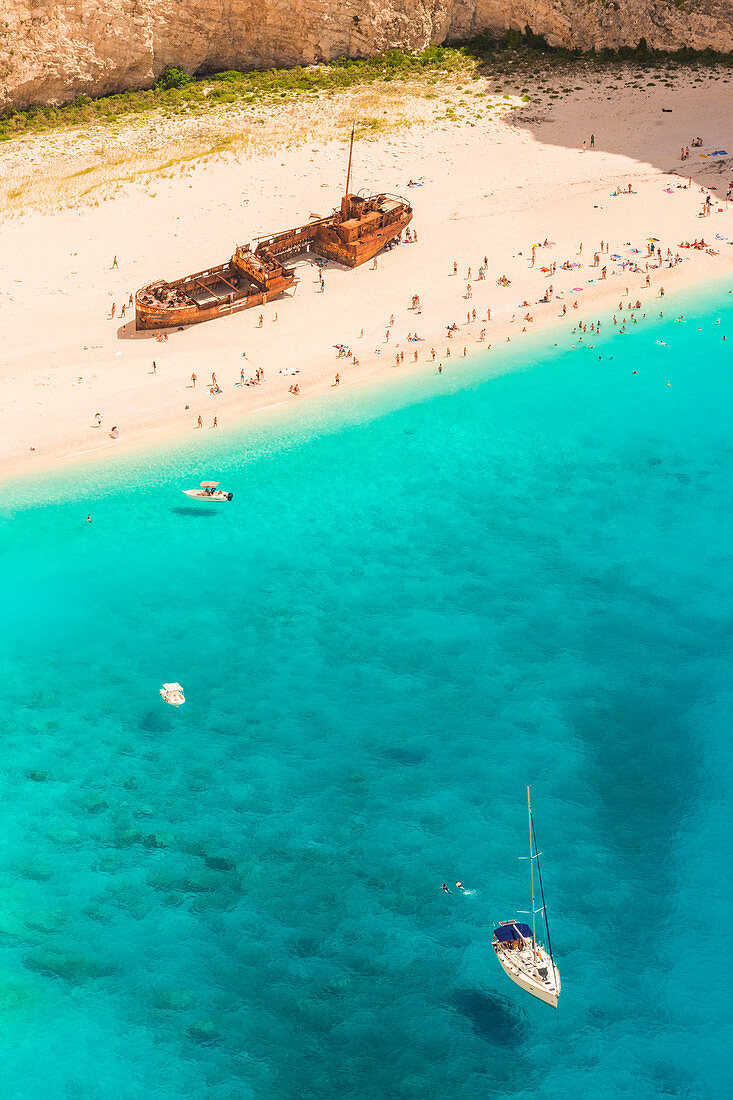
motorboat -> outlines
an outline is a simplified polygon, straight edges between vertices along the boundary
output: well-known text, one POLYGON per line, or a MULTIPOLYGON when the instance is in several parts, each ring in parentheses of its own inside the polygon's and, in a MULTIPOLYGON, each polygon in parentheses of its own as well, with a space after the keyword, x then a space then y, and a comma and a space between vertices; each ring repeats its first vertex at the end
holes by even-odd
POLYGON ((532 926, 513 920, 500 922, 493 934, 492 945, 500 964, 510 979, 533 996, 556 1008, 561 990, 560 974, 553 958, 542 880, 528 788, 527 792, 530 846, 530 862, 532 913, 532 926), (536 940, 535 915, 539 912, 544 913, 547 942, 547 948, 536 940), (542 902, 542 906, 535 910, 534 875, 536 861, 542 902))
POLYGON ((175 683, 165 683, 160 690, 161 697, 169 704, 177 707, 182 705, 185 701, 183 690, 180 684, 175 683))
POLYGON ((199 489, 189 489, 183 490, 184 494, 193 499, 211 502, 220 502, 231 501, 233 497, 233 493, 223 491, 218 488, 220 482, 208 481, 201 481, 199 489))

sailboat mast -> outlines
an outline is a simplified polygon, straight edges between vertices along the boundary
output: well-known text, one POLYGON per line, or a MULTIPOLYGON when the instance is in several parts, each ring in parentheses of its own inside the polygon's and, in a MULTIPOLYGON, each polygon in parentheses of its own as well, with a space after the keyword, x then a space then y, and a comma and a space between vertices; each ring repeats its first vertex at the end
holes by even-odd
POLYGON ((545 922, 548 949, 551 959, 554 963, 548 919, 541 870, 541 861, 540 861, 533 819, 531 821, 533 838, 537 861, 538 877, 541 892, 542 906, 545 922))
POLYGON ((353 124, 352 127, 349 156, 346 185, 345 196, 348 197, 349 193, 350 177, 352 160, 354 133, 355 126, 353 124))
POLYGON ((530 852, 531 899, 532 903, 532 923, 533 945, 533 952, 536 958, 535 909, 534 886, 533 861, 532 826, 530 796, 530 789, 528 785, 527 790, 528 812, 529 838, 530 852))

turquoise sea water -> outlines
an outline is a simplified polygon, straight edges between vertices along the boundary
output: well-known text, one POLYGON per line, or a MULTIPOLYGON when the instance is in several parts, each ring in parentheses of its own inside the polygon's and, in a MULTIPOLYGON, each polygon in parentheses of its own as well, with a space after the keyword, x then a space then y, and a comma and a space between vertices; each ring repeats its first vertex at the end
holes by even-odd
POLYGON ((493 378, 487 365, 459 368, 362 401, 358 417, 343 391, 306 418, 206 439, 206 445, 109 469, 89 467, 5 494, 2 506, 0 977, 0 1094, 13 1098, 274 1098, 405 1098, 724 1097, 733 1091, 729 1054, 730 854, 733 446, 730 432, 733 307, 723 290, 716 310, 689 302, 686 326, 661 320, 583 351, 548 348, 493 378), (531 784, 562 995, 557 1013, 520 992, 501 972, 490 946, 492 923, 528 909, 525 784, 531 784), (236 495, 220 508, 191 505, 179 490, 215 475, 236 495), (184 684, 187 704, 178 711, 161 702, 157 689, 169 678, 184 684), (459 878, 471 894, 441 892, 459 878))

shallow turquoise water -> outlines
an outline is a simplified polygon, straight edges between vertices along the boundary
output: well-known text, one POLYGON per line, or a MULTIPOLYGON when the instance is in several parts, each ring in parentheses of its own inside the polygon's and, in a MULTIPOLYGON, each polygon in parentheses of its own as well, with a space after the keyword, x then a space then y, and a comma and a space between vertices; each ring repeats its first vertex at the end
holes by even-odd
POLYGON ((732 894, 727 847, 730 782, 733 454, 730 431, 733 308, 723 292, 717 312, 692 304, 693 320, 602 339, 594 351, 547 350, 530 366, 493 378, 483 366, 368 399, 363 415, 331 402, 314 427, 294 420, 206 440, 204 456, 189 449, 104 472, 93 467, 15 491, 2 504, 3 642, 0 661, 2 859, 0 863, 0 1088, 12 1098, 407 1098, 722 1097, 731 1093, 728 975, 732 894), (563 995, 557 1013, 523 995, 502 973, 490 948, 492 923, 528 908, 524 787, 531 784, 563 995), (226 508, 195 508, 179 492, 205 475, 217 475, 236 495, 226 508), (162 704, 157 688, 179 678, 188 698, 180 712, 162 704), (475 894, 446 896, 439 887, 458 878, 475 894))

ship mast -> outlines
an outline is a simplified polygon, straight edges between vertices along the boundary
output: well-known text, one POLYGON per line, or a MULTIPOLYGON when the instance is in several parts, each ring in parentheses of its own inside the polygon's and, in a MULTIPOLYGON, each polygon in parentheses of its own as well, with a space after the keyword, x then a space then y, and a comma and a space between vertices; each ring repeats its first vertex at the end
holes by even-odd
POLYGON ((530 788, 528 785, 527 790, 528 814, 530 853, 531 898, 532 904, 532 926, 533 952, 535 959, 536 966, 536 943, 535 920, 535 907, 534 886, 533 863, 532 823, 530 797, 530 788))
POLYGON ((350 175, 351 171, 353 147, 354 133, 355 128, 352 123, 349 158, 348 163, 345 197, 348 197, 349 193, 350 175))

